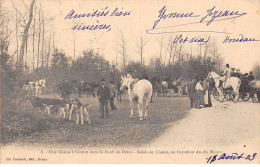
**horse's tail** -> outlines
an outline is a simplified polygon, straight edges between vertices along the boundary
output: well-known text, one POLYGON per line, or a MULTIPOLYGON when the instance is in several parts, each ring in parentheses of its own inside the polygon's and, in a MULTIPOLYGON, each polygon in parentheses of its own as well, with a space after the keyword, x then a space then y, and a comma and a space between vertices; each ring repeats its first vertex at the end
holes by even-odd
POLYGON ((135 102, 136 103, 138 103, 138 96, 134 96, 133 99, 135 102))

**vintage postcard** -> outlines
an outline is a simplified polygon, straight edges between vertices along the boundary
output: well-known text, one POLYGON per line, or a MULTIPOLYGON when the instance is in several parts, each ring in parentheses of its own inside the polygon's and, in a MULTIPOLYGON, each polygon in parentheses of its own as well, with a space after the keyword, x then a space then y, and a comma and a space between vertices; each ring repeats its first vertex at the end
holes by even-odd
POLYGON ((185 0, 96 0, 0 0, 0 7, 1 113, 1 131, 0 164, 260 164, 260 44, 260 0, 185 0))

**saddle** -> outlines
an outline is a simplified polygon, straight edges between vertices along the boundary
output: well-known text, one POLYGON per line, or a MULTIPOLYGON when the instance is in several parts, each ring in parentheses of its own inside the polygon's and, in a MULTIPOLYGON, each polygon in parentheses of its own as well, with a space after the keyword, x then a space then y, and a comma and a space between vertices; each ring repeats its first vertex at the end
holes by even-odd
POLYGON ((137 80, 136 80, 130 84, 130 88, 132 91, 135 85, 139 80, 138 78, 137 80))

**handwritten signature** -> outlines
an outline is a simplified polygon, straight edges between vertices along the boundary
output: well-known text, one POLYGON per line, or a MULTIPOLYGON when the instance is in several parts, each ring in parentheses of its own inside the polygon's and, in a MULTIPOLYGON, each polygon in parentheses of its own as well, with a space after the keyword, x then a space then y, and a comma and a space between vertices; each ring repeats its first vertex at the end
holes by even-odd
POLYGON ((237 154, 239 153, 230 153, 232 154, 223 153, 223 155, 222 153, 219 157, 218 154, 214 155, 215 156, 211 156, 205 159, 207 160, 206 162, 211 164, 212 163, 217 160, 238 160, 243 159, 247 160, 252 161, 256 158, 257 153, 253 153, 251 156, 250 154, 246 155, 243 153, 237 154))
POLYGON ((229 10, 222 11, 218 11, 216 10, 216 6, 211 7, 213 8, 208 9, 206 15, 205 15, 201 17, 200 15, 194 14, 194 12, 182 13, 176 13, 178 12, 172 13, 166 13, 166 6, 163 7, 163 8, 159 10, 159 13, 158 18, 154 23, 153 28, 151 29, 146 30, 146 33, 151 34, 158 34, 169 33, 188 32, 208 32, 219 33, 230 34, 232 33, 217 31, 206 31, 208 30, 202 31, 203 30, 195 31, 197 30, 191 31, 187 31, 183 30, 179 31, 175 30, 172 30, 172 28, 188 26, 190 25, 206 23, 206 26, 209 26, 212 22, 221 21, 222 21, 239 17, 241 17, 247 14, 242 12, 236 11, 227 11, 229 10), (190 18, 199 17, 200 19, 199 21, 182 24, 178 24, 170 26, 157 28, 158 24, 162 21, 161 20, 177 18, 190 18))

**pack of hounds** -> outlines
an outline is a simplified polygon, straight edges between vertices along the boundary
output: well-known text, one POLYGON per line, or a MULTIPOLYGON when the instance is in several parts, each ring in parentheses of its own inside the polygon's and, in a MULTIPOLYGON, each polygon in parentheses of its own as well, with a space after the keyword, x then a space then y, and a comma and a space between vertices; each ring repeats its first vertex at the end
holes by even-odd
POLYGON ((86 121, 89 124, 91 124, 90 117, 89 118, 88 108, 92 106, 90 105, 85 105, 80 102, 79 99, 76 98, 71 101, 64 99, 52 99, 36 97, 32 97, 30 100, 33 107, 39 107, 44 108, 44 112, 49 115, 50 115, 56 111, 56 114, 60 117, 65 118, 69 118, 67 119, 72 120, 72 115, 74 111, 76 115, 76 124, 79 125, 79 119, 82 126, 84 123, 84 116, 86 121))

